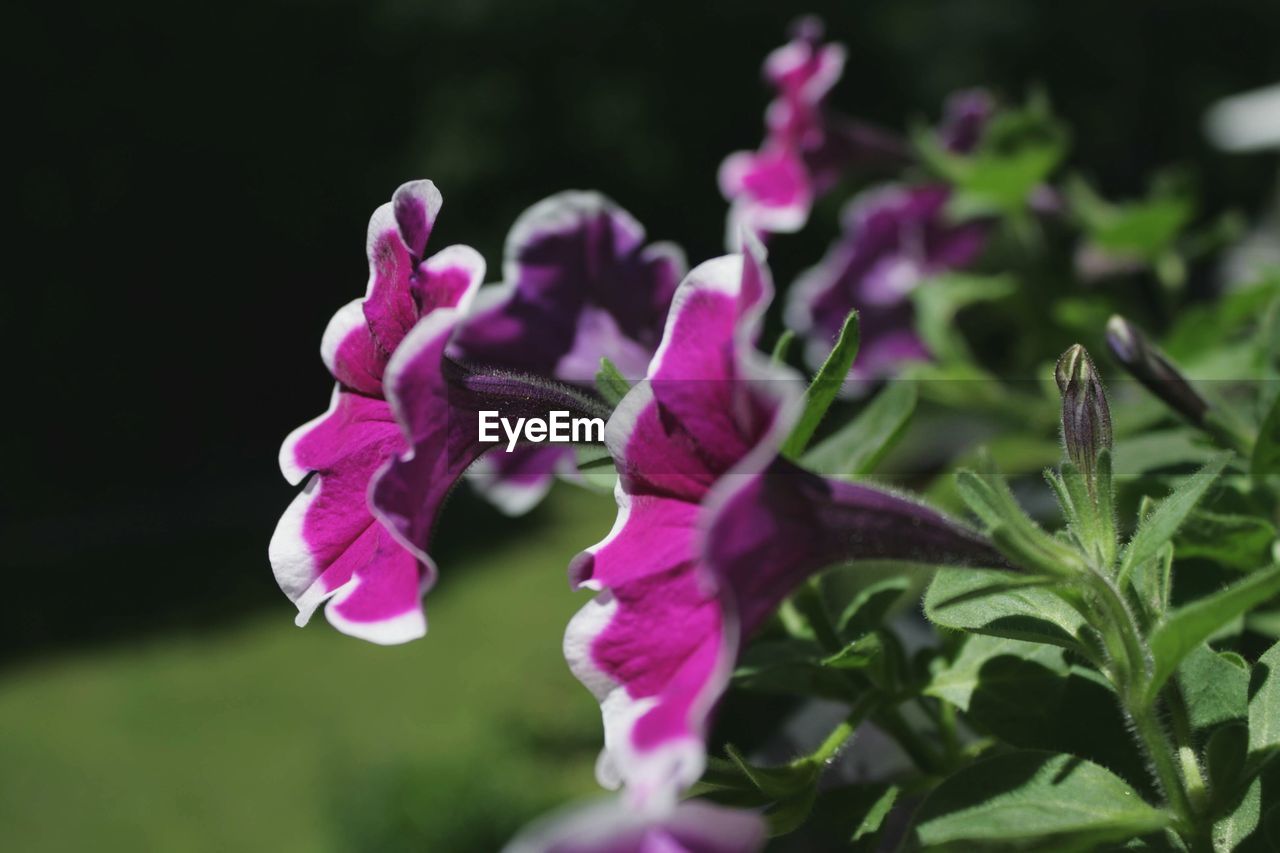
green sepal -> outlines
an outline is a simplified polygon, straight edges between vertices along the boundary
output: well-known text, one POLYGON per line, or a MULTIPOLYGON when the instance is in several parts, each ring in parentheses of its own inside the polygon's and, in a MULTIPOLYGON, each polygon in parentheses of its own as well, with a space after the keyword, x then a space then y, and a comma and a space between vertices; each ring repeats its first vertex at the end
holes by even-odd
POLYGON ((595 376, 595 383, 598 394, 614 409, 631 388, 629 381, 621 375, 616 366, 606 357, 602 357, 600 367, 595 376))
POLYGON ((1118 576, 1122 581, 1137 564, 1154 557, 1165 543, 1172 539, 1185 519, 1219 475, 1232 456, 1228 452, 1219 455, 1196 473, 1187 478, 1139 522, 1137 529, 1122 552, 1118 576))
POLYGON ((834 347, 812 381, 805 394, 803 409, 795 425, 782 446, 781 453, 785 458, 796 459, 802 454, 847 378, 861 344, 857 310, 847 315, 834 347))

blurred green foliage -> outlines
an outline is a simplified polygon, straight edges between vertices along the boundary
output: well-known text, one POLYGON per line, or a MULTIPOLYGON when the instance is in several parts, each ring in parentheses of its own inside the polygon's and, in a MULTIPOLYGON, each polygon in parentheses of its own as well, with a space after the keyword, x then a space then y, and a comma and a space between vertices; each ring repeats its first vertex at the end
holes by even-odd
POLYGON ((81 850, 116 851, 493 851, 526 821, 563 801, 597 792, 592 770, 602 734, 597 704, 566 670, 558 641, 569 617, 586 599, 566 591, 565 565, 576 548, 605 534, 614 511, 610 497, 562 488, 540 512, 543 524, 526 536, 492 541, 484 554, 443 567, 441 585, 429 602, 430 635, 419 643, 384 649, 333 632, 319 615, 305 630, 293 627, 288 602, 241 626, 211 635, 180 634, 14 670, 0 684, 0 847, 30 853, 81 850))

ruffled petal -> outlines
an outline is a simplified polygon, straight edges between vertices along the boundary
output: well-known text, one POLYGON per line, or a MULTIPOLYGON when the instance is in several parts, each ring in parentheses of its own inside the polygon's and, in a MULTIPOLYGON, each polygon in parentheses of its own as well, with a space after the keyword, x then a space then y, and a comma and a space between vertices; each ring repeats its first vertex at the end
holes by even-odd
POLYGON ((731 244, 736 240, 739 229, 746 229, 750 234, 789 233, 800 230, 807 221, 813 202, 813 189, 810 174, 797 151, 779 146, 764 149, 758 152, 737 152, 726 158, 720 169, 718 178, 722 194, 732 202, 728 224, 728 239, 731 244))
POLYGON ((383 645, 403 643, 422 636, 426 633, 427 625, 422 606, 422 598, 432 578, 423 565, 399 544, 380 523, 370 524, 370 559, 355 567, 350 581, 340 588, 326 606, 325 614, 328 621, 343 633, 383 645))
POLYGON ((793 24, 793 39, 767 56, 764 65, 765 77, 785 97, 815 105, 821 101, 842 75, 847 53, 843 46, 835 43, 822 44, 824 28, 820 19, 809 15, 793 24))
POLYGON ((776 92, 765 113, 766 137, 757 152, 736 152, 724 160, 719 172, 720 191, 730 203, 726 240, 731 249, 737 247, 741 228, 762 239, 769 234, 799 231, 807 221, 815 199, 833 188, 850 168, 861 166, 883 167, 901 165, 909 161, 909 152, 900 137, 883 130, 830 113, 825 98, 842 74, 846 55, 843 45, 823 42, 823 26, 819 19, 808 16, 795 24, 791 41, 769 54, 764 63, 765 76, 776 92))
POLYGON ((562 446, 519 446, 512 452, 490 453, 480 458, 467 472, 467 477, 473 488, 506 515, 515 517, 527 513, 537 505, 551 488, 557 475, 565 475, 571 471, 576 472, 574 450, 562 446))
POLYGON ((728 808, 696 800, 684 801, 668 815, 657 816, 637 810, 616 799, 583 806, 575 806, 537 821, 504 848, 504 853, 755 853, 764 847, 768 829, 764 821, 756 812, 728 808))
POLYGON ((677 792, 699 778, 705 761, 705 727, 730 671, 740 633, 732 607, 698 561, 702 502, 718 482, 762 469, 790 426, 796 376, 756 354, 752 345, 772 290, 758 244, 745 255, 715 259, 695 268, 678 288, 661 346, 650 365, 647 378, 622 400, 606 428, 606 441, 619 469, 617 524, 606 539, 577 557, 569 569, 574 584, 603 592, 570 623, 564 647, 572 669, 601 702, 607 736, 597 775, 609 787, 625 783, 632 796, 646 803, 674 802, 677 792))
POLYGON ((473 319, 460 331, 455 349, 460 358, 472 362, 572 381, 591 382, 602 357, 637 367, 637 350, 645 360, 657 345, 673 292, 684 271, 683 254, 670 243, 645 244, 645 229, 629 214, 599 193, 575 192, 560 193, 534 205, 517 220, 508 238, 504 266, 504 284, 485 296, 473 319))
POLYGON ((596 770, 600 783, 611 789, 625 782, 633 798, 655 808, 674 802, 676 793, 696 781, 704 770, 706 722, 715 700, 723 688, 737 647, 731 643, 736 633, 716 592, 702 582, 693 559, 697 508, 681 501, 650 499, 632 511, 627 522, 593 553, 590 566, 578 565, 575 570, 592 576, 584 585, 607 588, 571 620, 565 635, 565 655, 573 672, 601 703, 606 743, 596 770))
MULTIPOLYGON (((658 343, 675 288, 686 269, 683 253, 671 243, 646 243, 645 229, 631 215, 601 194, 575 191, 557 194, 536 204, 518 218, 508 238, 504 266, 505 284, 481 290, 475 316, 461 329, 449 353, 467 363, 591 385, 604 357, 609 359, 626 378, 640 379, 658 343)), ((520 514, 532 508, 548 490, 557 471, 569 470, 562 450, 524 451, 481 462, 471 477, 473 484, 505 514, 520 514)))
POLYGON ((296 467, 316 472, 280 520, 268 550, 278 583, 299 609, 298 624, 306 624, 316 607, 332 598, 327 615, 343 632, 380 642, 403 642, 425 632, 416 594, 422 570, 417 561, 393 543, 368 509, 367 496, 370 479, 389 457, 403 449, 404 441, 386 402, 339 390, 328 413, 296 431, 286 442, 282 457, 289 456, 296 467), (366 603, 352 618, 341 619, 339 605, 354 594, 356 585, 380 584, 383 574, 407 578, 410 594, 384 589, 377 607, 370 606, 368 588, 360 596, 366 603), (406 614, 392 631, 383 623, 406 614))
POLYGON ((390 459, 373 479, 370 495, 376 516, 395 534, 398 540, 428 566, 429 574, 425 587, 429 589, 436 570, 426 551, 437 515, 447 495, 468 468, 486 448, 478 439, 478 418, 475 410, 455 404, 446 376, 445 349, 465 311, 466 298, 455 308, 442 308, 423 318, 403 341, 388 365, 385 382, 387 396, 408 448, 390 459))
POLYGON ((569 569, 572 583, 601 593, 570 622, 564 648, 574 674, 600 699, 606 740, 596 774, 605 786, 625 785, 632 800, 647 809, 667 808, 703 771, 708 719, 723 692, 742 641, 798 585, 817 570, 853 559, 896 559, 1002 565, 986 542, 959 524, 907 498, 863 486, 825 480, 777 457, 779 447, 793 424, 802 385, 795 373, 764 358, 754 347, 760 318, 773 293, 759 244, 751 240, 744 255, 714 259, 694 269, 678 289, 663 339, 644 380, 621 401, 606 429, 606 441, 619 469, 617 522, 608 537, 575 558, 569 569))
POLYGON ((371 217, 367 245, 371 273, 366 296, 343 307, 330 322, 322 340, 322 358, 338 381, 328 412, 292 432, 281 449, 280 463, 287 480, 296 484, 315 472, 281 519, 268 552, 279 584, 299 609, 298 624, 305 624, 318 606, 327 601, 326 617, 343 632, 378 643, 398 643, 420 636, 427 630, 420 597, 435 569, 399 545, 373 515, 369 505, 370 484, 380 469, 409 446, 384 395, 383 379, 391 354, 422 315, 466 303, 483 277, 483 263, 473 250, 455 245, 421 261, 441 200, 432 182, 420 181, 404 185, 371 217))
POLYGON ((390 355, 421 314, 433 307, 423 308, 415 291, 419 265, 431 230, 442 203, 440 193, 431 181, 416 181, 400 186, 391 201, 378 208, 370 219, 366 244, 370 275, 365 298, 344 307, 332 320, 322 342, 322 355, 331 372, 343 385, 362 392, 381 396, 381 377, 390 355))

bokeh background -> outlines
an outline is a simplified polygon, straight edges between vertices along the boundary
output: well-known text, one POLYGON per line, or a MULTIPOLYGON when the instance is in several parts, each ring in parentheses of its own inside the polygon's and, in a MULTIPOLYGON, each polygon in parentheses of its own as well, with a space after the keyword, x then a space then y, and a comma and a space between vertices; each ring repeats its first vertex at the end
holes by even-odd
MULTIPOLYGON (((1153 168, 1183 165, 1198 183, 1205 220, 1229 208, 1255 214, 1276 185, 1273 155, 1226 156, 1211 149, 1200 130, 1205 108, 1220 97, 1280 80, 1280 5, 1262 0, 1040 3, 998 0, 700 4, 626 0, 256 0, 194 5, 131 0, 125 3, 24 4, 5 12, 12 215, 1 331, 9 376, 0 513, 5 594, 0 627, 0 846, 13 850, 492 850, 530 816, 593 787, 590 769, 600 734, 595 704, 565 671, 558 647, 565 620, 583 601, 565 590, 564 563, 610 527, 611 501, 564 489, 530 517, 511 523, 461 493, 450 503, 439 537, 444 580, 430 601, 431 636, 407 648, 379 649, 337 635, 320 620, 300 631, 270 574, 265 545, 292 492, 275 469, 279 439, 325 406, 330 382, 318 358, 319 335, 333 310, 364 291, 366 219, 403 180, 432 177, 446 197, 433 245, 466 241, 483 251, 496 277, 505 230, 523 208, 562 188, 600 188, 634 213, 656 238, 678 240, 696 262, 719 252, 725 215, 714 172, 726 153, 758 144, 767 97, 758 66, 800 12, 819 12, 850 55, 833 103, 844 112, 898 128, 935 116, 948 91, 983 84, 1014 101, 1039 86, 1074 130, 1071 164, 1113 197, 1141 193, 1153 168)), ((807 234, 779 242, 773 257, 780 282, 817 257, 835 229, 834 208, 822 208, 807 234)))

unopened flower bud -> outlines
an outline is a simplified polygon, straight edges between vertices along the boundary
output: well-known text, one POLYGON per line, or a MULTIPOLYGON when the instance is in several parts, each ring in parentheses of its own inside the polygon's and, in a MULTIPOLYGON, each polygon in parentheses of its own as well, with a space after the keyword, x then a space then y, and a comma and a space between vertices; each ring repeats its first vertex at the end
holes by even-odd
POLYGON ((1113 315, 1107 323, 1106 340, 1111 353, 1124 368, 1153 394, 1194 425, 1203 426, 1210 406, 1191 386, 1183 375, 1155 345, 1134 325, 1119 315, 1113 315))
POLYGON ((1104 450, 1110 450, 1112 446, 1112 428, 1109 408, 1102 382, 1085 348, 1078 344, 1071 347, 1060 357, 1055 370, 1055 378, 1062 397, 1062 427, 1064 441, 1070 460, 1085 476, 1091 488, 1096 480, 1098 456, 1104 450))

